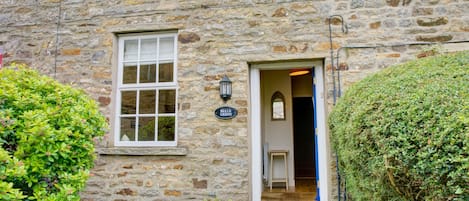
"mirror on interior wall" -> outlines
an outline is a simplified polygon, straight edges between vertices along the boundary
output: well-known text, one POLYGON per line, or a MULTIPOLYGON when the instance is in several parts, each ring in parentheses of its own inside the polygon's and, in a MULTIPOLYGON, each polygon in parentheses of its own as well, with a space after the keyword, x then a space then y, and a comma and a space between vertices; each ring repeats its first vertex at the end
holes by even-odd
POLYGON ((271 102, 272 120, 285 120, 285 99, 282 93, 278 91, 277 91, 272 95, 271 102))

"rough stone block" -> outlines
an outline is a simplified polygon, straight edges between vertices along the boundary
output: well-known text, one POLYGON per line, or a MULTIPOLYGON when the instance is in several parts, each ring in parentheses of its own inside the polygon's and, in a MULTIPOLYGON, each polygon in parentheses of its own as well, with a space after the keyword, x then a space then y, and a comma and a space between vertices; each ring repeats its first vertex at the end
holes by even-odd
POLYGON ((386 54, 382 54, 378 55, 378 57, 389 58, 399 58, 400 56, 400 54, 398 53, 384 53, 386 54))
POLYGON ((207 180, 201 180, 199 181, 198 179, 194 178, 192 179, 193 183, 193 187, 197 189, 207 189, 207 180))
POLYGON ((411 28, 413 29, 409 29, 404 32, 407 34, 416 34, 433 33, 437 33, 438 31, 438 29, 432 28, 411 28))
POLYGON ((182 195, 181 191, 175 190, 165 190, 164 193, 165 196, 169 196, 180 197, 182 195))
POLYGON ((386 0, 386 2, 388 6, 397 7, 399 4, 400 0, 386 0))
POLYGON ((166 17, 166 21, 171 22, 178 21, 182 21, 186 20, 191 16, 187 15, 177 15, 173 16, 170 16, 166 17))
POLYGON ((397 26, 397 24, 395 20, 393 19, 387 19, 383 21, 383 23, 384 27, 389 28, 393 28, 397 26))
POLYGON ((338 67, 338 70, 343 71, 350 69, 349 68, 348 64, 343 62, 341 62, 338 67))
POLYGON ((127 164, 120 166, 125 169, 133 169, 133 165, 131 164, 127 164))
POLYGON ((181 110, 189 110, 191 106, 191 104, 189 103, 182 103, 181 106, 181 110))
POLYGON ((325 20, 325 24, 327 25, 329 24, 329 20, 331 24, 334 25, 341 25, 342 23, 342 22, 341 18, 337 17, 333 17, 331 18, 326 18, 325 20))
POLYGON ((138 5, 143 3, 145 1, 141 0, 124 0, 124 5, 138 5))
MULTIPOLYGON (((319 51, 322 50, 329 50, 331 46, 330 42, 321 42, 316 45, 315 50, 319 51)), ((340 46, 340 44, 336 42, 333 42, 332 44, 332 48, 334 49, 338 49, 340 46)))
POLYGON ((369 24, 370 28, 373 29, 377 29, 381 26, 381 22, 379 20, 378 22, 374 22, 369 24))
POLYGON ((290 52, 294 53, 298 52, 298 48, 296 46, 292 45, 290 45, 289 49, 288 47, 288 52, 290 52))
POLYGON ((417 24, 420 26, 434 26, 443 25, 448 23, 448 18, 446 17, 439 17, 435 18, 423 18, 417 19, 417 24))
POLYGON ((434 42, 444 42, 452 40, 453 36, 451 35, 443 35, 433 36, 419 35, 421 36, 417 36, 416 39, 417 41, 434 42))
POLYGON ((284 8, 277 8, 279 9, 275 10, 274 15, 273 13, 272 17, 286 17, 288 14, 287 10, 284 8))
POLYGON ((178 37, 178 41, 184 44, 191 43, 195 42, 200 41, 200 36, 195 33, 189 32, 181 32, 183 33, 179 33, 178 37))
POLYGON ((71 49, 64 49, 61 51, 62 55, 69 56, 80 55, 81 51, 81 49, 77 48, 73 48, 71 49))
POLYGON ((143 191, 141 194, 141 196, 146 197, 154 197, 159 195, 159 192, 156 190, 145 190, 147 191, 143 191))
POLYGON ((386 5, 385 4, 383 1, 365 1, 365 7, 368 8, 380 8, 386 5))
POLYGON ((100 63, 103 59, 106 54, 105 55, 105 51, 100 50, 102 51, 98 51, 94 53, 93 54, 91 59, 92 61, 92 63, 100 63))
POLYGON ((448 11, 446 7, 437 7, 436 9, 435 7, 436 14, 439 15, 447 15, 448 13, 448 11))
POLYGON ((238 117, 236 120, 236 122, 241 123, 246 123, 247 122, 247 118, 245 117, 238 117))
POLYGON ((213 165, 218 165, 223 163, 223 159, 214 159, 212 162, 213 165))
POLYGON ((414 16, 432 15, 433 13, 433 8, 414 8, 412 14, 414 16))
POLYGON ((145 187, 153 187, 154 184, 153 184, 152 180, 147 180, 145 183, 145 187))
POLYGON ((393 51, 400 52, 402 53, 406 51, 407 49, 407 47, 405 46, 395 46, 391 48, 393 51))
POLYGON ((129 188, 124 188, 122 189, 117 192, 116 193, 116 194, 129 196, 133 196, 137 195, 137 192, 136 191, 129 188))
POLYGON ((284 46, 273 46, 273 52, 280 53, 282 53, 287 52, 287 48, 284 46))
POLYGON ((222 76, 220 75, 206 75, 205 77, 204 75, 204 80, 207 81, 211 81, 220 80, 222 76))
POLYGON ((410 27, 412 24, 412 20, 406 19, 401 19, 403 20, 399 20, 399 26, 402 27, 410 27))
POLYGON ((303 14, 310 13, 317 13, 317 9, 311 4, 307 2, 308 3, 293 3, 290 8, 293 10, 303 14))
POLYGON ((248 114, 247 109, 248 108, 239 108, 238 110, 238 114, 239 116, 246 115, 248 114))
POLYGON ((351 2, 351 6, 349 6, 353 9, 357 8, 361 8, 364 7, 364 0, 352 0, 351 2))
POLYGON ((31 12, 32 10, 31 8, 23 7, 21 8, 19 8, 15 10, 15 13, 20 14, 25 14, 31 12))
POLYGON ((93 78, 98 79, 111 79, 112 74, 110 73, 112 72, 94 72, 93 74, 93 78))
POLYGON ((127 172, 121 172, 116 175, 119 177, 124 177, 129 173, 127 172))
POLYGON ((15 56, 19 58, 31 58, 32 56, 32 55, 31 51, 25 50, 19 50, 17 51, 15 56))
POLYGON ((173 168, 174 169, 178 170, 182 170, 184 166, 181 164, 177 164, 179 165, 174 165, 173 168))
MULTIPOLYGON (((425 4, 423 5, 435 5, 439 4, 440 0, 428 0, 421 2, 425 4)), ((445 4, 447 2, 446 0, 445 4)))
POLYGON ((83 201, 94 201, 96 200, 92 198, 88 198, 81 196, 80 200, 83 201))
POLYGON ((111 100, 111 98, 109 97, 100 96, 98 99, 98 103, 99 101, 100 106, 106 106, 110 104, 111 100))
POLYGON ((251 28, 254 27, 261 25, 260 24, 260 22, 255 20, 250 20, 249 22, 248 20, 248 24, 251 28))
POLYGON ((143 186, 143 181, 141 180, 136 180, 136 185, 140 187, 143 186))
POLYGON ((418 58, 422 58, 430 56, 434 56, 436 53, 435 51, 429 50, 427 51, 425 51, 420 53, 415 56, 418 58))

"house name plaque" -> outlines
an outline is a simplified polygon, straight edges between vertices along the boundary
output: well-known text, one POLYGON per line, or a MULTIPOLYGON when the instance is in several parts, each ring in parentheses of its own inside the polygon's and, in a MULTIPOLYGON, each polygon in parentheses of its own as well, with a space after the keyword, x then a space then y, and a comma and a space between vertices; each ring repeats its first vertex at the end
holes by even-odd
POLYGON ((226 119, 231 119, 237 116, 238 112, 236 109, 228 106, 222 106, 224 107, 220 107, 215 110, 215 116, 219 119, 228 120, 226 119))

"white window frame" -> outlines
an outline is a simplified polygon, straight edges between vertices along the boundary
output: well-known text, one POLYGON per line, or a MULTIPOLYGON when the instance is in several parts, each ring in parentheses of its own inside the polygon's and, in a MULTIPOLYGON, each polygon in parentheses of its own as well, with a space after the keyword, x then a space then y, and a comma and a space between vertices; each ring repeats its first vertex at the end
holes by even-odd
MULTIPOLYGON (((117 80, 116 101, 114 121, 114 146, 132 146, 136 147, 161 146, 177 146, 178 137, 177 133, 178 127, 177 128, 178 122, 177 114, 178 106, 178 94, 177 71, 177 33, 143 33, 139 34, 128 34, 118 35, 118 59, 117 80), (124 42, 127 40, 132 40, 136 39, 140 40, 149 38, 157 38, 157 48, 156 65, 157 77, 158 75, 158 68, 160 61, 173 60, 173 78, 172 82, 152 83, 123 84, 123 71, 125 62, 140 62, 139 58, 135 60, 124 61, 124 42), (121 117, 125 117, 128 116, 136 117, 136 130, 138 130, 138 121, 139 117, 155 117, 155 118, 167 116, 175 116, 174 135, 174 141, 158 141, 157 137, 158 135, 155 136, 155 141, 120 141, 120 126, 121 117), (136 104, 136 109, 138 112, 139 104, 139 94, 141 90, 149 90, 147 89, 164 90, 168 89, 175 90, 175 109, 174 114, 158 114, 158 94, 156 95, 155 110, 155 114, 137 114, 139 113, 128 115, 121 115, 121 91, 137 91, 136 104), (160 60, 159 56, 160 40, 162 38, 167 38, 172 36, 174 39, 174 52, 172 58, 164 59, 160 60)), ((156 120, 155 131, 158 132, 158 122, 156 120)), ((137 79, 139 79, 139 67, 137 67, 137 79)), ((140 48, 138 48, 138 57, 140 57, 140 48)), ((137 46, 140 47, 140 41, 137 46)))

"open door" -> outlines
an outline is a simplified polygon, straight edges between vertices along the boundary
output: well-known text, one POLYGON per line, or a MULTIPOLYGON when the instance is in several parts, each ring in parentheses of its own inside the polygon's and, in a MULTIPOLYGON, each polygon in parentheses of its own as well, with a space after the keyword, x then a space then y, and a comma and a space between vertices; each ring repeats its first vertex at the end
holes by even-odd
POLYGON ((314 129, 314 133, 315 151, 314 149, 315 156, 315 160, 316 182, 317 193, 316 194, 316 201, 320 201, 320 186, 319 173, 318 168, 319 170, 318 155, 318 133, 317 108, 317 104, 316 104, 318 99, 317 94, 317 88, 316 84, 317 80, 315 74, 315 68, 313 65, 312 69, 312 73, 313 81, 312 85, 313 95, 313 115, 314 129))

